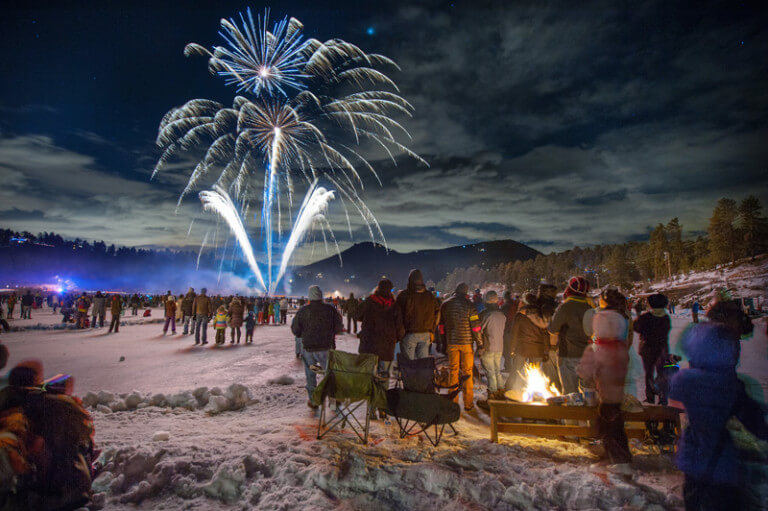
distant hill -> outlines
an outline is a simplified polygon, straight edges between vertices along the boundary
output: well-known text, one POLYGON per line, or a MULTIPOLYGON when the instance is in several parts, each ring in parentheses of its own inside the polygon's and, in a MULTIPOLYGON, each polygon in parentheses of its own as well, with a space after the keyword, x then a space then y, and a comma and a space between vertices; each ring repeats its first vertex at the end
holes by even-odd
POLYGON ((382 245, 369 242, 356 244, 341 253, 342 263, 341 267, 337 256, 330 257, 302 267, 295 268, 291 277, 293 294, 301 294, 310 285, 319 284, 325 293, 337 290, 345 294, 349 292, 368 293, 384 275, 393 281, 396 288, 402 288, 406 285, 408 273, 414 268, 422 269, 425 281, 437 282, 456 268, 475 266, 490 268, 499 264, 517 260, 523 261, 534 258, 541 253, 514 240, 498 240, 439 249, 422 250, 406 253, 402 253, 392 250, 387 251, 382 245))

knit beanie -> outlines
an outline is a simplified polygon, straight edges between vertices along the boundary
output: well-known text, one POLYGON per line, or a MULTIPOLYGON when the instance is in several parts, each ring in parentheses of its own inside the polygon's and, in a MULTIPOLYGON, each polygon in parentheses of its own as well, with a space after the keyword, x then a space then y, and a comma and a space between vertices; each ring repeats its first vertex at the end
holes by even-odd
POLYGON ((465 296, 468 294, 469 290, 469 286, 465 283, 461 282, 463 283, 458 284, 455 290, 455 295, 465 296))
POLYGON ((491 290, 487 292, 486 293, 484 297, 484 302, 490 304, 494 304, 498 303, 498 296, 496 292, 496 291, 491 290))
POLYGON ((647 300, 650 307, 654 309, 660 309, 665 308, 668 304, 668 299, 664 294, 658 293, 648 296, 647 300))
POLYGON ((599 310, 595 313, 592 323, 594 336, 596 339, 613 340, 619 340, 623 341, 627 338, 628 322, 619 312, 609 309, 599 310))
POLYGON ((322 292, 319 286, 313 285, 314 286, 310 286, 308 292, 308 296, 310 301, 322 301, 323 297, 322 292))
POLYGON ((565 291, 565 296, 578 296, 585 297, 589 290, 589 282, 583 277, 577 276, 571 278, 565 291))

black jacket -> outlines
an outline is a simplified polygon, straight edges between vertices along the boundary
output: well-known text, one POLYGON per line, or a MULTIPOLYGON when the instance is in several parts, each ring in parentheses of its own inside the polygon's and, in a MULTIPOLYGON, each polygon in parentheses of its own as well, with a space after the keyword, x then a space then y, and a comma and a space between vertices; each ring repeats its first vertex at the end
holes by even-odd
POLYGON ((343 331, 342 318, 333 306, 319 301, 312 301, 298 310, 291 324, 291 329, 294 335, 302 339, 303 348, 308 352, 323 351, 335 348, 334 336, 343 331))
POLYGON ((464 345, 477 343, 478 348, 483 348, 482 340, 480 335, 481 327, 477 310, 475 306, 466 296, 454 295, 443 303, 440 309, 440 320, 441 330, 444 334, 448 345, 464 345))
POLYGON ((392 296, 386 297, 374 294, 366 298, 360 307, 358 318, 362 323, 360 335, 360 343, 359 352, 376 354, 381 361, 393 361, 395 344, 404 337, 405 333, 400 309, 395 304, 392 296))
POLYGON ((192 292, 188 292, 183 298, 181 303, 181 307, 183 315, 188 316, 194 316, 193 305, 194 301, 196 297, 196 294, 192 292))
POLYGON ((645 312, 633 323, 633 330, 640 335, 640 341, 639 350, 640 354, 658 355, 663 350, 669 351, 668 344, 668 339, 671 326, 670 318, 665 314, 662 316, 656 316, 649 312, 645 312))

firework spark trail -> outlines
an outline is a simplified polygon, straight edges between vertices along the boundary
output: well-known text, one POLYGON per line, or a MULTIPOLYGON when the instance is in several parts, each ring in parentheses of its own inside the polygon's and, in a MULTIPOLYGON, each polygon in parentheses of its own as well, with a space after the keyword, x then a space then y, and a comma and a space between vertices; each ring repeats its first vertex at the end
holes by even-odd
POLYGON ((255 259, 254 252, 236 207, 227 193, 222 187, 215 186, 213 191, 202 191, 199 195, 204 210, 211 211, 216 213, 225 220, 230 230, 236 239, 252 271, 263 289, 267 289, 263 277, 255 259))
POLYGON ((334 192, 317 186, 319 181, 315 180, 308 190, 304 200, 299 210, 289 238, 283 250, 282 259, 281 264, 276 279, 272 282, 270 292, 273 293, 278 283, 284 275, 293 253, 296 248, 310 231, 313 225, 317 221, 324 223, 330 228, 325 217, 329 202, 334 199, 334 192))

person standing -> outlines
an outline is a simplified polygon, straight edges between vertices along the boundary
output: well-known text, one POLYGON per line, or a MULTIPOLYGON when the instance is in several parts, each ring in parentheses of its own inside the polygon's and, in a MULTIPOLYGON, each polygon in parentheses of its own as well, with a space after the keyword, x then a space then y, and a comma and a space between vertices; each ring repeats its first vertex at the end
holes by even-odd
POLYGON ((694 323, 698 323, 699 321, 698 317, 701 307, 698 298, 694 298, 694 301, 691 308, 692 316, 692 322, 694 323))
POLYGON ((132 315, 137 317, 138 313, 138 309, 141 305, 141 301, 138 295, 139 294, 134 293, 131 298, 129 303, 130 307, 132 310, 132 315))
POLYGON ((564 395, 579 391, 581 384, 576 369, 585 349, 589 343, 589 339, 583 329, 583 318, 586 312, 592 308, 588 302, 586 296, 589 290, 589 283, 582 277, 571 277, 564 292, 565 301, 556 309, 548 327, 549 332, 558 335, 558 368, 564 395))
POLYGON ((279 299, 275 298, 273 303, 274 319, 276 325, 282 324, 281 323, 281 312, 279 304, 279 299))
POLYGON ((347 319, 347 332, 351 334, 357 334, 358 328, 357 321, 359 301, 355 298, 354 293, 350 293, 349 298, 345 300, 341 307, 347 319))
POLYGON ((429 349, 433 334, 438 321, 440 310, 440 305, 436 297, 425 288, 421 270, 414 269, 409 273, 407 288, 399 293, 396 299, 396 304, 400 308, 405 330, 405 336, 401 341, 401 349, 405 357, 412 360, 429 356, 429 349))
MULTIPOLYGON (((474 408, 473 395, 473 373, 474 363, 473 344, 478 345, 478 355, 482 356, 484 351, 482 339, 480 334, 481 328, 477 309, 473 302, 468 298, 469 286, 465 283, 460 283, 452 296, 443 303, 439 312, 440 316, 441 334, 446 337, 446 341, 450 372, 450 385, 457 385, 461 378, 466 378, 462 390, 465 411, 469 411, 474 408)), ((456 395, 453 402, 458 402, 458 395, 456 395)))
POLYGON ((357 319, 361 321, 359 352, 378 355, 378 367, 377 371, 380 377, 389 379, 390 370, 394 357, 395 345, 405 334, 401 310, 395 305, 395 301, 392 291, 393 285, 391 281, 385 278, 380 281, 374 291, 359 305, 357 319))
POLYGON ((91 327, 96 329, 97 325, 97 317, 98 319, 98 326, 103 328, 106 311, 106 306, 107 298, 100 292, 102 291, 97 291, 93 298, 92 311, 92 322, 91 327))
POLYGON ((163 335, 166 335, 170 323, 171 326, 172 334, 175 335, 176 333, 176 319, 177 305, 173 295, 169 293, 165 298, 164 311, 165 309, 165 320, 163 330, 163 335))
POLYGON ((549 359, 550 335, 547 329, 548 321, 542 312, 541 299, 532 293, 526 293, 523 298, 522 306, 519 307, 514 319, 510 334, 512 353, 508 377, 504 389, 522 392, 525 382, 522 375, 525 371, 526 364, 531 364, 541 367, 542 371, 549 380, 557 385, 557 368, 547 363, 549 359))
POLYGON ((279 305, 281 324, 285 325, 287 322, 287 316, 289 307, 289 303, 286 297, 281 298, 279 305))
POLYGON ((226 330, 228 322, 228 316, 226 308, 224 305, 220 305, 217 310, 214 320, 215 338, 215 344, 218 345, 224 344, 226 335, 226 330))
POLYGON ((88 311, 90 304, 86 292, 83 292, 81 296, 77 299, 76 303, 77 317, 77 323, 78 329, 82 329, 86 327, 87 320, 88 316, 88 311))
POLYGON ((246 330, 245 335, 245 344, 252 344, 253 340, 253 336, 256 325, 256 319, 253 310, 249 310, 247 316, 245 320, 245 326, 246 330))
POLYGON ((239 297, 235 296, 230 303, 229 308, 229 312, 231 332, 231 339, 230 344, 237 342, 239 345, 241 338, 241 330, 244 320, 245 307, 239 297))
POLYGON ((308 406, 314 409, 318 408, 312 402, 312 396, 317 384, 315 372, 311 368, 316 364, 324 369, 327 367, 329 350, 335 348, 335 336, 343 332, 343 324, 342 319, 337 310, 332 305, 324 303, 321 289, 315 285, 309 287, 309 303, 298 310, 292 321, 291 330, 295 337, 302 339, 302 358, 305 370, 306 382, 306 388, 308 395, 308 406))
MULTIPOLYGON (((642 359, 644 371, 646 402, 654 404, 657 393, 654 383, 655 379, 661 375, 663 364, 669 352, 668 340, 671 327, 671 321, 665 310, 669 299, 663 294, 648 295, 647 302, 652 311, 644 313, 637 318, 633 325, 633 330, 640 335, 639 353, 642 359)), ((659 393, 659 404, 666 405, 668 400, 666 395, 659 393)))
POLYGON ((200 344, 207 345, 207 325, 212 316, 213 310, 211 300, 206 294, 206 288, 202 288, 200 294, 193 300, 193 311, 195 315, 195 345, 200 344), (202 343, 201 340, 201 333, 202 335, 202 343))
POLYGON ((479 357, 488 379, 487 399, 501 398, 504 391, 504 386, 501 373, 501 362, 504 345, 504 336, 507 320, 505 314, 498 308, 498 294, 493 290, 486 292, 484 299, 485 307, 479 316, 483 345, 486 351, 479 357))
POLYGON ((188 291, 181 301, 181 305, 183 329, 183 335, 187 335, 194 330, 194 313, 193 306, 196 295, 193 288, 189 287, 188 291))
POLYGON ((29 289, 26 294, 22 296, 21 301, 21 319, 31 319, 31 312, 32 306, 34 302, 34 297, 29 289))
POLYGON ((13 314, 16 302, 17 302, 17 297, 15 292, 11 294, 11 295, 7 300, 7 307, 8 309, 7 314, 7 318, 9 319, 13 319, 13 314))
POLYGON ((621 406, 624 396, 624 385, 629 363, 628 348, 626 342, 628 335, 628 319, 617 310, 609 309, 600 309, 594 314, 591 327, 594 333, 594 343, 585 349, 577 369, 579 376, 585 380, 596 384, 599 402, 596 427, 607 457, 611 464, 610 471, 624 475, 630 473, 631 455, 624 427, 624 418, 621 406))
POLYGON ((122 301, 118 295, 113 295, 111 301, 110 307, 111 315, 111 320, 108 333, 112 333, 113 329, 115 333, 119 332, 120 321, 122 312, 122 301))
POLYGON ((691 326, 682 333, 680 343, 691 367, 682 369, 672 378, 669 398, 671 406, 684 409, 689 423, 682 433, 675 461, 678 469, 684 473, 683 496, 686 510, 700 510, 763 509, 759 506, 749 507, 743 497, 755 484, 745 478, 745 471, 740 468, 740 456, 728 427, 732 417, 736 418, 744 429, 763 441, 768 440, 768 431, 762 407, 747 395, 744 384, 737 375, 736 368, 739 361, 739 344, 741 336, 749 334, 753 328, 750 321, 735 309, 732 314, 721 316, 725 321, 712 321, 691 326))

